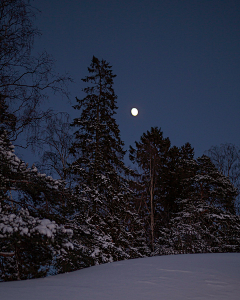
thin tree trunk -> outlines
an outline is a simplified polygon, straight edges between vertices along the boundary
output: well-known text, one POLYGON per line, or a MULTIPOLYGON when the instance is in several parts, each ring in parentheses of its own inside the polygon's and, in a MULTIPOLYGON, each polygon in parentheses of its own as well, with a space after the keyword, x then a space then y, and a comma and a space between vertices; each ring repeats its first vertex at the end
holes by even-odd
POLYGON ((98 103, 97 108, 97 121, 96 138, 96 142, 95 159, 95 169, 94 171, 96 175, 97 166, 96 166, 98 158, 99 148, 99 128, 98 128, 100 116, 99 107, 100 99, 102 91, 101 76, 100 77, 100 87, 98 103))
POLYGON ((152 164, 152 161, 150 157, 150 200, 151 212, 150 216, 151 218, 151 238, 152 250, 154 253, 154 209, 153 202, 154 198, 153 183, 152 164))
POLYGON ((20 278, 19 263, 19 255, 17 246, 15 244, 15 254, 16 262, 17 276, 17 280, 22 280, 20 278))

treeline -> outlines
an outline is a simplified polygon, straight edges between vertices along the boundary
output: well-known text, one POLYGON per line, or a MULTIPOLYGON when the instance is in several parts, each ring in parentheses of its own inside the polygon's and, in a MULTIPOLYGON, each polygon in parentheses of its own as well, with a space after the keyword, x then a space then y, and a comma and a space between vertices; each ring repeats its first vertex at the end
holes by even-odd
POLYGON ((239 194, 239 152, 233 145, 211 148, 207 155, 194 159, 194 150, 188 142, 182 147, 171 146, 169 138, 164 138, 160 128, 152 128, 141 136, 141 140, 129 149, 129 157, 138 171, 131 170, 123 163, 126 153, 115 118, 117 107, 117 99, 113 86, 115 76, 109 63, 94 56, 88 69, 88 75, 83 80, 85 97, 81 99, 76 98, 75 108, 80 115, 71 122, 66 112, 55 115, 49 111, 45 112, 40 111, 41 100, 45 98, 49 89, 67 94, 64 86, 71 79, 67 76, 55 76, 51 69, 52 61, 46 53, 37 58, 31 56, 31 48, 34 36, 39 33, 32 27, 33 9, 23 0, 6 0, 0 4, 1 22, 0 33, 1 43, 0 74, 1 78, 0 95, 0 273, 1 281, 34 278, 71 271, 98 264, 120 260, 154 255, 209 252, 238 252, 240 243, 240 221, 237 211, 237 198, 239 194), (31 133, 27 142, 37 149, 42 150, 39 163, 30 167, 15 155, 13 146, 17 137, 27 131, 31 133))
POLYGON ((189 143, 179 148, 175 146, 171 147, 169 139, 163 137, 161 130, 157 128, 152 128, 141 136, 140 142, 136 142, 135 148, 130 147, 130 159, 139 166, 141 171, 138 181, 135 185, 135 207, 139 213, 141 218, 144 222, 149 244, 153 253, 158 254, 193 253, 202 252, 232 252, 239 251, 239 218, 237 214, 237 200, 238 190, 227 176, 223 175, 208 156, 204 155, 194 160, 194 150, 189 143))

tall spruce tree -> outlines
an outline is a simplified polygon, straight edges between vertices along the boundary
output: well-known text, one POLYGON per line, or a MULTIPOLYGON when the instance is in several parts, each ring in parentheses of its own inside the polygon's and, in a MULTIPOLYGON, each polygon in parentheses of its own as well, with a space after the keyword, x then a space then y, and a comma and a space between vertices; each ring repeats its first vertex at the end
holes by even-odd
POLYGON ((120 137, 120 131, 114 117, 117 109, 116 101, 117 97, 113 88, 113 79, 117 76, 112 73, 112 67, 104 60, 101 61, 97 58, 93 56, 91 64, 88 70, 90 75, 81 80, 90 85, 82 90, 87 94, 83 99, 76 98, 78 104, 73 107, 81 112, 80 117, 75 119, 72 125, 79 128, 75 133, 75 141, 71 149, 76 159, 70 167, 75 175, 76 185, 76 190, 81 199, 83 199, 89 204, 86 217, 89 228, 95 227, 95 233, 94 237, 96 244, 93 256, 96 260, 96 252, 99 253, 98 261, 103 262, 109 260, 117 260, 125 258, 136 257, 144 253, 146 249, 144 245, 143 231, 137 214, 132 210, 130 198, 131 193, 128 187, 128 182, 125 178, 130 171, 124 164, 123 159, 125 152, 123 149, 124 144, 120 137), (141 245, 138 244, 138 238, 141 245))

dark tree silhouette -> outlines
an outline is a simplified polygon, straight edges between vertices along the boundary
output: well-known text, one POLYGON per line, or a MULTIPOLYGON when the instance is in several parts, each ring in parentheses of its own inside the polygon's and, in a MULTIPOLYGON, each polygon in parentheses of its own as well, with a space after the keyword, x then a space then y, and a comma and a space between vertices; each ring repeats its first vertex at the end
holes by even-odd
POLYGON ((54 59, 45 52, 36 57, 32 55, 31 51, 34 43, 34 38, 41 34, 34 26, 35 10, 26 0, 6 0, 0 2, 0 99, 0 110, 1 114, 0 121, 0 125, 9 131, 11 140, 16 140, 19 134, 27 128, 35 128, 39 123, 42 117, 50 112, 44 112, 40 109, 40 105, 44 99, 48 98, 48 91, 59 92, 68 96, 67 83, 72 80, 67 74, 60 76, 55 74, 54 69, 54 59))

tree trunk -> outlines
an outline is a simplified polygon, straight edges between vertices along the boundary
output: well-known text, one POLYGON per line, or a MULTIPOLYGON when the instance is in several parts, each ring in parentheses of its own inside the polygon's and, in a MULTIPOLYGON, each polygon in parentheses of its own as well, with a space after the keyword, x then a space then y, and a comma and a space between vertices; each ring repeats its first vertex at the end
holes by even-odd
POLYGON ((151 220, 151 240, 152 250, 154 253, 154 208, 153 204, 154 196, 153 181, 152 166, 152 161, 150 157, 150 198, 151 214, 150 216, 151 220))

